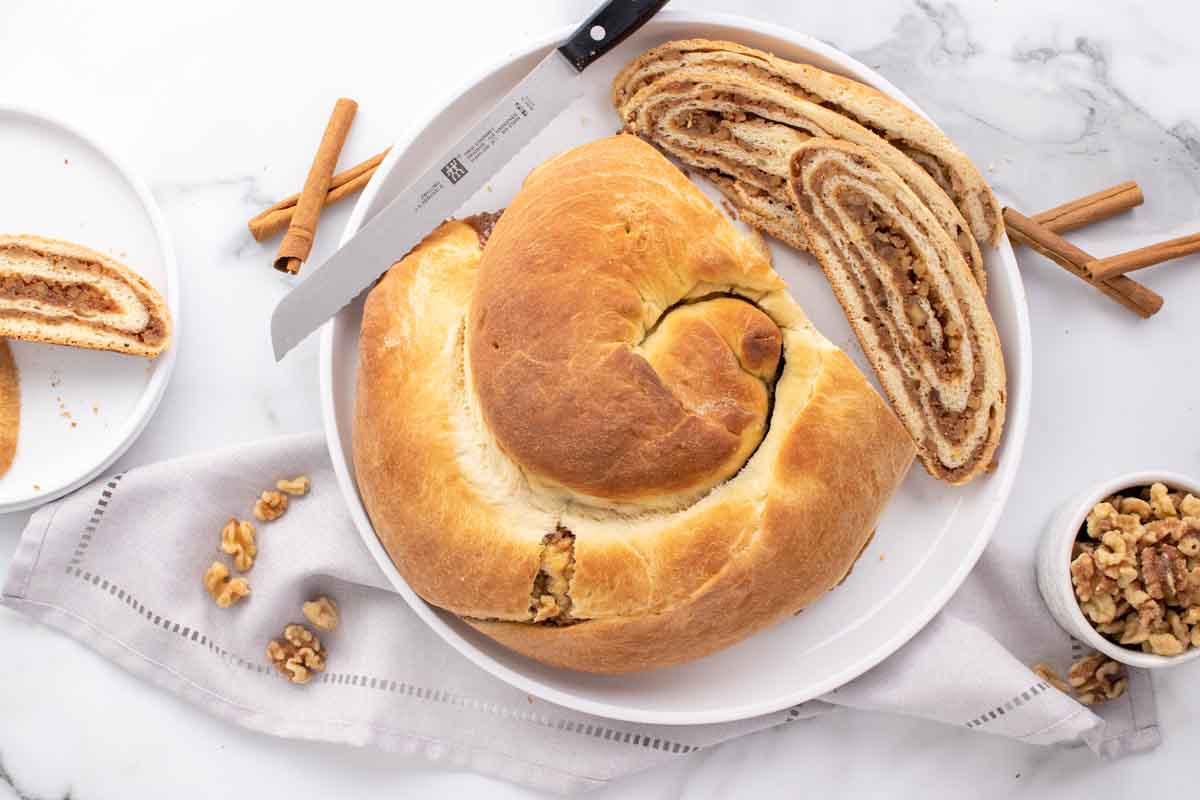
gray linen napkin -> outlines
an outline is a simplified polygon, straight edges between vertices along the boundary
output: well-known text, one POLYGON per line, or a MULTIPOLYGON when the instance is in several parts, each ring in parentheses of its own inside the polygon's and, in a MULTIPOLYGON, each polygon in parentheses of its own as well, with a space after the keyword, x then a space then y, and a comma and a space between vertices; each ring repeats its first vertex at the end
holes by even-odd
POLYGON ((272 735, 335 742, 404 752, 560 793, 583 790, 734 737, 821 714, 840 706, 906 714, 1040 744, 1084 742, 1106 758, 1151 748, 1160 741, 1149 674, 1134 670, 1126 697, 1099 708, 1100 717, 1038 679, 1023 663, 1057 655, 1055 666, 1064 671, 1076 647, 1041 608, 1031 565, 1033 541, 1014 532, 998 537, 950 606, 906 646, 875 669, 818 701, 737 723, 678 727, 629 724, 580 714, 530 697, 475 667, 432 633, 391 590, 360 540, 343 505, 321 435, 307 433, 145 467, 96 482, 34 514, 20 542, 3 589, 2 603, 67 633, 134 673, 231 722, 272 735), (277 479, 303 473, 312 477, 313 490, 278 521, 259 526, 259 554, 250 578, 252 597, 232 609, 218 609, 201 586, 201 574, 218 554, 218 531, 231 514, 248 515, 248 502, 277 479), (343 624, 322 637, 330 653, 328 668, 306 687, 290 686, 271 667, 263 647, 298 615, 301 602, 322 592, 337 599, 343 624))

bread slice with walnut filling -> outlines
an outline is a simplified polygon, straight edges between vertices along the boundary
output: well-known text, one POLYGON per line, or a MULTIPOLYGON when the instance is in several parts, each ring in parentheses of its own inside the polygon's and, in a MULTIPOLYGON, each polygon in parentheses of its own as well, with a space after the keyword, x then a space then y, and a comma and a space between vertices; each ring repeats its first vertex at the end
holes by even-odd
POLYGON ((171 342, 172 325, 170 313, 161 295, 148 281, 112 257, 77 244, 28 235, 0 236, 0 337, 109 351, 152 358, 161 354, 171 342))

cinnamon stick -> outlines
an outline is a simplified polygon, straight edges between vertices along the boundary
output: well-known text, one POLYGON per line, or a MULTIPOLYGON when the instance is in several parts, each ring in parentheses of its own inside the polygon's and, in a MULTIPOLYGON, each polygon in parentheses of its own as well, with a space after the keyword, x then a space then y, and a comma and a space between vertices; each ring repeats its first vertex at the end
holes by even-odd
POLYGON ((1144 202, 1144 197, 1137 183, 1132 180, 1121 183, 1044 211, 1033 216, 1032 220, 1055 233, 1063 233, 1110 217, 1140 205, 1144 202))
POLYGON ((1093 280, 1105 280, 1176 258, 1200 252, 1200 234, 1192 234, 1129 251, 1105 258, 1092 260, 1085 265, 1093 280))
POLYGON ((290 224, 280 246, 274 265, 276 269, 293 274, 298 273, 301 265, 307 258, 311 250, 317 224, 338 158, 358 106, 352 99, 340 98, 336 103, 311 166, 290 224))
POLYGON ((1158 294, 1127 277, 1119 276, 1103 281, 1094 281, 1085 265, 1094 259, 1087 253, 1014 209, 1006 207, 1002 213, 1009 236, 1020 243, 1027 245, 1093 286, 1110 298, 1145 318, 1149 318, 1163 306, 1163 298, 1158 294))
MULTIPOLYGON (((324 206, 329 206, 361 190, 369 181, 389 150, 385 150, 350 168, 332 176, 329 191, 325 197, 324 206)), ((249 230, 256 241, 262 241, 287 228, 293 218, 300 194, 296 193, 285 198, 259 213, 248 222, 249 230)))

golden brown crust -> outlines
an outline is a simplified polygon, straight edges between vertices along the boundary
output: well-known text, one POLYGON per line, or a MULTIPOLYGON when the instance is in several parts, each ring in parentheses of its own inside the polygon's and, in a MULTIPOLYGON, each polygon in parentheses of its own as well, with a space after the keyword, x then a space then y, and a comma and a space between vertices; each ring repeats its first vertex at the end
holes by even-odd
POLYGON ((905 152, 943 186, 967 219, 975 238, 981 243, 998 244, 1003 234, 1000 206, 980 172, 963 152, 929 120, 870 86, 807 64, 796 63, 733 42, 699 39, 669 41, 642 54, 619 72, 612 85, 612 103, 626 119, 625 106, 641 87, 680 66, 693 65, 743 71, 815 103, 819 103, 875 131, 905 152))
POLYGON ((621 109, 629 129, 693 167, 726 176, 734 191, 721 187, 734 202, 770 220, 769 231, 792 228, 784 240, 794 245, 804 242, 786 186, 791 154, 800 143, 817 135, 857 143, 896 171, 936 216, 967 259, 982 290, 986 291, 986 274, 981 252, 963 215, 943 189, 916 161, 884 138, 850 118, 761 79, 733 70, 683 65, 642 87, 621 109))
POLYGON ((17 293, 8 304, 0 302, 0 336, 23 340, 110 351, 155 359, 169 346, 172 334, 171 314, 159 292, 138 273, 110 256, 75 243, 30 235, 0 235, 0 272, 15 286, 23 282, 50 287, 47 302, 41 303, 27 292, 17 293), (38 265, 39 273, 22 274, 14 263, 26 259, 38 265), (114 296, 110 285, 128 293, 125 299, 114 296), (131 328, 128 321, 141 315, 145 317, 136 328, 131 328), (61 290, 59 298, 52 297, 56 285, 61 290), (95 281, 111 281, 109 287, 95 281))
POLYGON ((19 435, 20 417, 20 393, 19 372, 7 340, 0 339, 0 478, 7 472, 14 458, 19 435))
POLYGON ((681 173, 633 137, 619 137, 603 148, 582 146, 557 157, 533 172, 496 226, 484 254, 471 306, 467 342, 470 374, 485 424, 501 448, 530 478, 606 502, 658 500, 671 506, 728 478, 741 466, 765 424, 768 396, 761 380, 774 378, 773 362, 762 379, 745 373, 725 338, 752 332, 778 340, 778 331, 766 316, 744 301, 727 298, 685 306, 707 282, 716 293, 732 282, 771 285, 763 258, 747 259, 747 243, 681 173), (723 336, 715 322, 740 329, 723 336))
MULTIPOLYGON (((912 459, 911 448, 898 440, 894 416, 878 396, 860 391, 861 375, 844 354, 832 350, 823 361, 802 424, 793 427, 774 461, 764 505, 747 498, 731 499, 659 534, 656 549, 682 548, 679 561, 672 566, 681 576, 699 574, 712 577, 653 613, 585 621, 564 628, 467 619, 473 627, 511 648, 555 666, 600 673, 630 672, 683 663, 717 651, 797 613, 842 580, 873 533, 879 510, 878 498, 890 496, 906 474, 912 459), (847 431, 861 450, 857 459, 830 457, 847 448, 847 431), (721 562, 716 569, 705 560, 721 562)), ((629 558, 615 555, 589 581, 598 586, 619 586, 630 579, 629 558)))
MULTIPOLYGON (((353 443, 359 489, 380 539, 413 590, 523 654, 559 666, 605 673, 647 669, 698 658, 788 616, 840 582, 863 547, 913 458, 913 447, 895 417, 847 358, 811 327, 756 244, 741 237, 706 198, 651 147, 625 135, 585 145, 542 165, 504 214, 484 249, 474 229, 461 222, 445 223, 388 273, 369 296, 364 310, 353 443), (527 310, 499 309, 495 304, 537 286, 549 307, 577 302, 582 316, 597 316, 596 297, 566 291, 564 285, 591 287, 597 297, 612 289, 610 258, 637 266, 641 339, 621 349, 625 363, 590 365, 591 382, 613 381, 637 358, 684 407, 714 391, 734 399, 721 423, 735 428, 747 410, 757 413, 765 388, 769 418, 735 473, 701 492, 676 492, 677 475, 652 475, 658 489, 637 499, 600 482, 602 497, 535 477, 496 437, 488 381, 495 377, 490 332, 527 353, 538 335, 572 336, 586 344, 594 329, 557 314, 545 329, 527 310), (639 222, 648 250, 661 247, 672 259, 619 249, 624 233, 602 223, 615 208, 639 222), (472 338, 480 315, 487 319, 474 343, 485 352, 478 362, 471 355, 472 338), (566 272, 556 280, 538 278, 556 263, 566 272), (524 342, 509 324, 527 326, 524 342), (508 312, 516 321, 490 327, 508 312), (681 345, 697 339, 703 343, 693 352, 681 345)), ((526 393, 550 404, 558 392, 572 391, 569 359, 552 375, 527 374, 526 393)), ((569 439, 595 428, 551 420, 542 430, 569 439)), ((624 294, 611 290, 598 308, 624 294)))
POLYGON ((468 305, 481 252, 477 230, 463 222, 447 222, 438 228, 390 271, 369 294, 363 313, 353 446, 358 486, 379 538, 414 590, 432 603, 462 614, 527 619, 529 594, 537 569, 541 538, 554 519, 549 515, 534 515, 524 530, 521 516, 493 503, 456 467, 455 398, 461 394, 461 373, 442 350, 456 351, 463 310, 468 305))

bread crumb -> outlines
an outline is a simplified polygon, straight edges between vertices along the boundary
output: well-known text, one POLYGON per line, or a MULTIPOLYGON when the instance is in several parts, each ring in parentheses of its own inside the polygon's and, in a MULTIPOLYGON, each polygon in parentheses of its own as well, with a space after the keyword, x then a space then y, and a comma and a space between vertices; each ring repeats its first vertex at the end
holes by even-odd
POLYGON ((70 422, 70 427, 75 428, 76 424, 71 413, 67 408, 61 396, 57 396, 57 400, 59 408, 59 415, 70 422))

